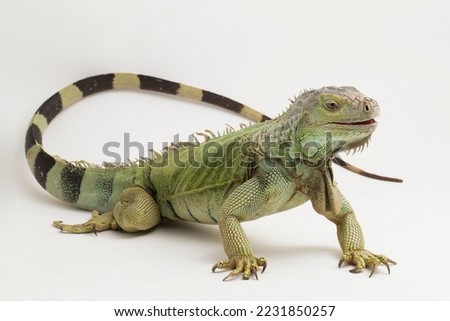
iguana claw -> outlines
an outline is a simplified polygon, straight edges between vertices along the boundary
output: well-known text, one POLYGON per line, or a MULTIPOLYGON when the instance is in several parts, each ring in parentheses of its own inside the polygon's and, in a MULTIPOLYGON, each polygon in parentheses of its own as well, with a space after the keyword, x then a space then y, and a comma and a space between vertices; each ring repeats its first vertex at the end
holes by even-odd
POLYGON ((390 264, 396 265, 397 263, 383 255, 376 255, 366 250, 354 250, 343 255, 338 264, 339 269, 344 262, 354 265, 356 266, 348 272, 355 273, 360 273, 366 267, 371 267, 371 272, 369 276, 371 278, 377 268, 381 263, 386 267, 389 274, 390 274, 390 264))
POLYGON ((258 281, 258 276, 257 271, 259 266, 263 267, 262 268, 262 273, 264 272, 267 266, 267 262, 265 258, 257 258, 250 256, 236 256, 227 261, 220 261, 212 267, 212 272, 214 272, 218 269, 232 270, 222 281, 226 281, 238 276, 238 275, 242 274, 242 278, 247 281, 253 274, 258 281))

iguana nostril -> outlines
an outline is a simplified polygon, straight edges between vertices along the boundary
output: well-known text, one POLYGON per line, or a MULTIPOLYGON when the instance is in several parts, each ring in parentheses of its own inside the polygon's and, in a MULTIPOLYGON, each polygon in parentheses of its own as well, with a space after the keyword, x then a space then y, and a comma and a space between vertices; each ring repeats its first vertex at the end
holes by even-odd
POLYGON ((372 107, 368 104, 365 104, 364 107, 364 109, 366 113, 370 113, 372 111, 372 107))

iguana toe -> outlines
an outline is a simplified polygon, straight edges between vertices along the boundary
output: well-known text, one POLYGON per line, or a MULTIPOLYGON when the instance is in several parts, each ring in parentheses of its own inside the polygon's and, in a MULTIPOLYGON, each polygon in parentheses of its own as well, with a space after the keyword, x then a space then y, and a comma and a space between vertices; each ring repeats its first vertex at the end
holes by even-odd
POLYGON ((355 266, 356 267, 350 270, 351 273, 358 273, 362 272, 365 267, 371 267, 371 271, 369 277, 372 277, 377 267, 381 264, 386 266, 388 272, 390 275, 390 265, 396 265, 396 262, 383 255, 377 255, 363 249, 364 250, 356 250, 345 253, 339 262, 338 265, 340 268, 344 262, 355 266))
POLYGON ((216 272, 216 269, 232 270, 222 281, 226 281, 234 278, 242 274, 242 279, 246 280, 250 279, 253 274, 258 281, 258 276, 257 271, 259 266, 263 267, 262 272, 266 269, 267 263, 265 258, 256 258, 252 256, 236 256, 231 258, 227 261, 220 261, 212 267, 212 272, 216 272))

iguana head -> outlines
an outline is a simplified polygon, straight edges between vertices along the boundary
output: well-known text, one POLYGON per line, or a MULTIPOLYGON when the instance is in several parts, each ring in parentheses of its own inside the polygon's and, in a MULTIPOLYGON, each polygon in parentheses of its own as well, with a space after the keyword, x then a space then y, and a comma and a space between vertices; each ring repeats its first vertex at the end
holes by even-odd
POLYGON ((313 162, 331 156, 337 152, 363 149, 368 142, 377 125, 375 119, 379 114, 379 107, 376 101, 364 95, 353 87, 324 87, 316 90, 304 91, 293 103, 285 115, 290 119, 292 125, 296 126, 295 135, 295 153, 300 152, 301 157, 313 162))

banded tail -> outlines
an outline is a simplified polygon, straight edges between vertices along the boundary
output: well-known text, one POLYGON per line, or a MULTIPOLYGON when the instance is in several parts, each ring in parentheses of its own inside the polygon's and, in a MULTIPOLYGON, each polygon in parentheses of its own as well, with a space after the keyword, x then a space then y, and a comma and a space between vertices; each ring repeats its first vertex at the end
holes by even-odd
POLYGON ((112 209, 123 189, 133 186, 140 186, 146 189, 150 188, 149 167, 130 166, 104 167, 86 164, 79 162, 69 162, 56 156, 51 156, 43 149, 42 138, 46 129, 53 119, 61 112, 86 96, 99 92, 116 89, 149 90, 182 97, 215 105, 239 114, 255 122, 261 122, 270 118, 247 106, 221 95, 186 85, 154 77, 127 73, 111 73, 91 77, 78 81, 64 88, 46 100, 34 114, 26 134, 25 151, 29 166, 39 184, 52 195, 59 199, 84 209, 91 210, 107 211, 112 209))

